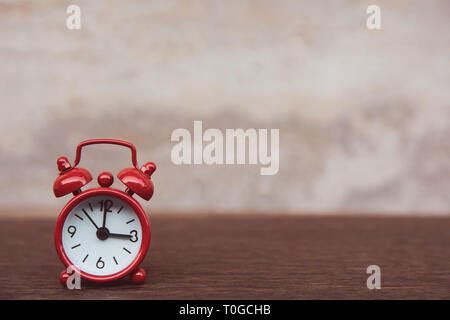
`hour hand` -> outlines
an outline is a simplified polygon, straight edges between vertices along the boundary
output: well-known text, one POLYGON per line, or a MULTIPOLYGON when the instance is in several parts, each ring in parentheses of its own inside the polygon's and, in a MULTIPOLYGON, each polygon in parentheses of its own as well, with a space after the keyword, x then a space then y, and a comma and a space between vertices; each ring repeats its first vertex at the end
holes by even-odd
POLYGON ((131 234, 121 234, 113 233, 109 233, 109 236, 112 237, 125 239, 129 239, 133 237, 132 236, 131 234))

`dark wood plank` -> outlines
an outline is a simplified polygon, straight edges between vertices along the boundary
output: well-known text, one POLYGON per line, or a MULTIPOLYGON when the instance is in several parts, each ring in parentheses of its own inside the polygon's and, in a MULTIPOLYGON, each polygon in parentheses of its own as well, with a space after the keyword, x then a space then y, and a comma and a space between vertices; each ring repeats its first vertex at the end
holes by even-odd
POLYGON ((246 216, 202 216, 182 217, 157 215, 151 217, 152 231, 151 248, 143 266, 148 272, 149 278, 144 285, 131 285, 127 279, 104 285, 82 282, 82 290, 69 291, 58 283, 58 274, 63 268, 54 250, 53 235, 54 220, 0 220, 0 299, 7 299, 207 299, 351 299, 450 298, 450 218, 364 218, 340 217, 246 216), (368 290, 366 286, 366 267, 372 264, 380 265, 382 274, 382 290, 368 290))

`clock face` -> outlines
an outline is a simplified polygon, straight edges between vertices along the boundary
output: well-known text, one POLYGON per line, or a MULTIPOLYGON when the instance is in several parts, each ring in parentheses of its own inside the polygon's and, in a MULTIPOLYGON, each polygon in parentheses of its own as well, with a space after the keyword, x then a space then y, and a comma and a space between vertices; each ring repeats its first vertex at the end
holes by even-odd
POLYGON ((138 255, 142 240, 142 229, 138 215, 128 203, 116 197, 107 195, 89 196, 83 200, 72 209, 65 219, 62 230, 62 244, 65 254, 72 264, 85 273, 97 276, 108 276, 121 271, 130 265, 138 255))

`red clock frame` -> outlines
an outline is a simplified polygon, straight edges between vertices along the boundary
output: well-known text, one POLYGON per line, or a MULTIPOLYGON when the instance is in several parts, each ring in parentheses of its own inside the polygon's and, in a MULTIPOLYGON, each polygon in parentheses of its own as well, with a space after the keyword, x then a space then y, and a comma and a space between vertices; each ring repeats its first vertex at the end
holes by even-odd
POLYGON ((88 280, 96 282, 106 282, 121 279, 137 269, 145 257, 149 248, 151 235, 150 224, 146 214, 143 208, 136 200, 126 193, 117 189, 100 187, 84 191, 73 198, 65 205, 57 219, 54 236, 55 247, 59 257, 66 267, 66 268, 73 264, 66 255, 62 242, 62 235, 64 223, 69 213, 82 201, 94 196, 105 195, 118 198, 130 205, 137 215, 141 224, 142 232, 142 242, 137 255, 133 261, 124 269, 114 274, 103 276, 93 275, 80 270, 79 269, 81 277, 88 280))

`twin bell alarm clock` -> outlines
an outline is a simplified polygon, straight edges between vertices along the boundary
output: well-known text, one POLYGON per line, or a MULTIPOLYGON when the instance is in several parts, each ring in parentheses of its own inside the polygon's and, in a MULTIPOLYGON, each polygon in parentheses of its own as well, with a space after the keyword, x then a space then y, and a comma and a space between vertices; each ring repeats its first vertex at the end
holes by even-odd
MULTIPOLYGON (((150 177, 156 169, 154 162, 149 162, 138 169, 136 150, 134 145, 125 141, 110 139, 95 139, 83 141, 77 147, 75 161, 73 167, 65 156, 57 159, 59 174, 54 183, 53 188, 55 197, 60 197, 70 194, 74 195, 63 208, 57 219, 54 235, 54 240, 58 256, 66 267, 70 267, 78 273, 82 279, 98 282, 106 282, 116 280, 129 275, 132 282, 137 284, 145 281, 146 273, 140 266, 149 248, 151 234, 149 221, 143 208, 133 196, 136 195, 146 200, 150 200, 154 191, 154 187, 150 177), (97 180, 99 187, 83 190, 81 189, 92 180, 92 176, 86 169, 78 167, 83 147, 96 144, 110 144, 126 147, 131 150, 131 157, 132 167, 121 170, 117 175, 118 179, 127 187, 124 191, 110 187, 114 180, 113 175, 106 171, 99 174, 97 180)), ((60 281, 65 284, 70 276, 66 269, 60 275, 60 281)))

